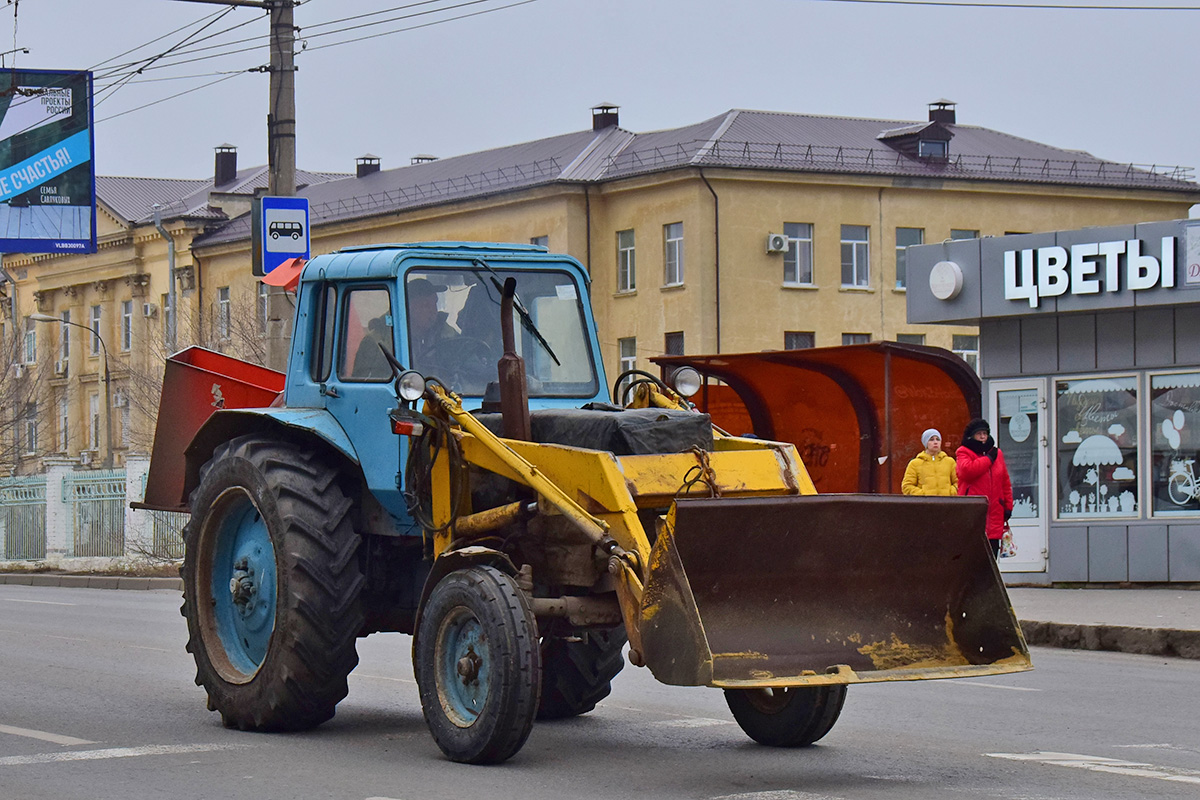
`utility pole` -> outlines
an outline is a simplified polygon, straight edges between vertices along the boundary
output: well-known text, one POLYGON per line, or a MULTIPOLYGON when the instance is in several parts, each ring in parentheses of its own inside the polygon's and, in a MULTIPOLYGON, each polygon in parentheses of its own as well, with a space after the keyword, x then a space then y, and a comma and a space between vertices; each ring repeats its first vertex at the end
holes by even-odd
MULTIPOLYGON (((269 107, 267 118, 268 142, 268 194, 272 196, 295 196, 296 148, 294 57, 295 30, 293 10, 298 0, 185 0, 183 1, 267 9, 270 18, 269 107)), ((267 366, 278 371, 285 370, 291 337, 292 307, 287 292, 281 287, 270 287, 267 306, 267 366)))
MULTIPOLYGON (((268 137, 269 194, 273 196, 294 196, 296 187, 296 157, 294 55, 295 30, 294 23, 294 0, 274 0, 270 5, 270 70, 269 111, 267 119, 268 137)), ((269 287, 267 302, 267 367, 279 371, 286 370, 291 337, 292 311, 289 294, 281 287, 269 287)))

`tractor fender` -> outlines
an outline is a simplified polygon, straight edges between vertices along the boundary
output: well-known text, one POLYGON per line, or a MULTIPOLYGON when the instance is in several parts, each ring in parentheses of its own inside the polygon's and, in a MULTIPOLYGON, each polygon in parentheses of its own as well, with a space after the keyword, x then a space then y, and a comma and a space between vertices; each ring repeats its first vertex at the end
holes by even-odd
POLYGON ((360 460, 350 439, 332 414, 325 409, 268 407, 251 409, 224 409, 214 412, 199 429, 185 451, 185 483, 183 497, 188 498, 199 482, 199 470, 212 456, 213 451, 221 443, 243 435, 254 433, 267 434, 293 440, 303 440, 306 436, 317 439, 334 450, 355 467, 360 467, 360 460))
POLYGON ((421 617, 426 603, 434 588, 443 577, 454 571, 476 565, 491 566, 507 574, 515 579, 519 571, 507 555, 494 549, 480 546, 469 546, 439 556, 435 561, 425 581, 413 625, 414 639, 413 654, 417 652, 416 639, 419 634, 421 617))

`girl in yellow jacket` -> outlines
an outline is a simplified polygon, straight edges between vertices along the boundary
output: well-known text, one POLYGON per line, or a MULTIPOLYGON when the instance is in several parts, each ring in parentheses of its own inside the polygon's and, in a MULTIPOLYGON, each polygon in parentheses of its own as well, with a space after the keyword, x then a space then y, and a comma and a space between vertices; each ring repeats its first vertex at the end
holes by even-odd
POLYGON ((937 429, 927 429, 920 438, 925 449, 909 462, 902 483, 902 490, 905 495, 944 496, 958 495, 957 482, 956 460, 941 450, 942 439, 937 429))

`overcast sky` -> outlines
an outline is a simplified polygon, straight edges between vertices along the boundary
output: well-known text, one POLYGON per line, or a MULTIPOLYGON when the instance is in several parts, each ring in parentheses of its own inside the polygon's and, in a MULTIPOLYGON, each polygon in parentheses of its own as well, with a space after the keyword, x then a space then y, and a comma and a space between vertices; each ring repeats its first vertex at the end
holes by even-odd
MULTIPOLYGON (((449 156, 589 128, 591 105, 617 103, 622 126, 637 133, 689 124, 738 108, 914 121, 926 119, 928 102, 944 97, 958 103, 957 120, 1120 162, 1200 166, 1200 104, 1197 100, 1200 12, 959 8, 818 0, 536 0, 504 9, 518 0, 307 0, 294 11, 303 50, 297 57, 297 166, 311 170, 352 171, 355 158, 368 152, 380 156, 384 169, 404 165, 417 153, 449 156), (487 13, 349 44, 330 44, 483 11, 487 13), (437 12, 342 33, 327 32, 422 11, 437 12), (392 12, 330 26, 324 23, 395 7, 392 12)), ((259 9, 235 8, 194 38, 244 24, 200 47, 247 38, 253 41, 163 59, 111 94, 113 66, 163 53, 225 10, 219 5, 168 0, 20 0, 14 28, 14 3, 0 5, 0 49, 30 48, 15 61, 16 67, 96 70, 96 161, 99 174, 202 179, 212 174, 214 145, 235 144, 241 166, 265 163, 268 78, 264 73, 212 74, 245 70, 267 63, 268 17, 259 9), (223 82, 136 111, 132 109, 227 76, 223 82)), ((1163 0, 1164 4, 1200 6, 1200 0, 1163 0)))

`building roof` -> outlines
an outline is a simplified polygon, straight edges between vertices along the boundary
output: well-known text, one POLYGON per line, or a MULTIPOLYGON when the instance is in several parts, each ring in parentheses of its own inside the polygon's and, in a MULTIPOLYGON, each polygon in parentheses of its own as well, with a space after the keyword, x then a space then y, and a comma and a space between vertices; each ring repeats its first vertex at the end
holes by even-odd
MULTIPOLYGON (((709 119, 677 128, 638 134, 615 126, 564 134, 524 143, 372 172, 361 177, 298 172, 298 195, 309 198, 312 224, 349 220, 557 183, 600 183, 648 173, 688 167, 739 168, 920 178, 997 181, 1161 191, 1200 195, 1190 168, 1121 164, 1100 159, 1085 152, 1059 148, 982 127, 940 122, 868 119, 734 109, 709 119), (947 157, 922 157, 903 144, 934 130, 950 137, 947 157)), ((206 201, 211 182, 100 178, 100 195, 130 221, 152 217, 152 205, 173 191, 179 193, 169 207, 179 216, 212 217, 206 201)), ((249 216, 243 215, 197 238, 196 246, 240 240, 250 236, 249 216)), ((266 182, 264 167, 238 172, 239 194, 266 182)))
MULTIPOLYGON (((238 170, 234 180, 216 188, 213 178, 196 180, 101 176, 97 176, 97 196, 128 224, 142 224, 152 221, 156 204, 164 218, 188 218, 220 221, 228 218, 220 209, 210 205, 210 195, 214 193, 253 196, 255 189, 265 189, 268 184, 268 171, 265 165, 238 170)), ((331 180, 347 177, 347 173, 322 173, 297 170, 296 177, 298 184, 303 187, 331 180)))

